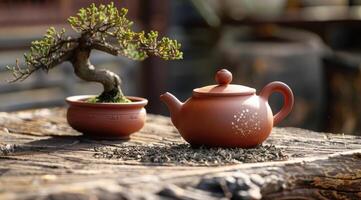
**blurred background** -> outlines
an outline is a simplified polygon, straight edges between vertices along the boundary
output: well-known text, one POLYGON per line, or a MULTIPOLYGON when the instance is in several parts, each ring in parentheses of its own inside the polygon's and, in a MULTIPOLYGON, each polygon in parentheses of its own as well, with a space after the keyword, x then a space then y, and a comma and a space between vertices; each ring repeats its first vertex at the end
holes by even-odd
MULTIPOLYGON (((292 113, 281 125, 299 127, 314 130, 361 135, 361 76, 360 72, 361 56, 361 0, 183 0, 124 0, 115 2, 117 6, 129 8, 129 18, 135 21, 135 29, 154 30, 177 40, 182 44, 185 59, 177 61, 165 61, 155 58, 150 58, 143 62, 136 62, 94 51, 91 58, 96 67, 111 69, 123 78, 123 89, 127 95, 134 95, 148 98, 150 102, 146 109, 151 113, 168 114, 167 109, 159 100, 159 95, 167 91, 174 93, 179 99, 184 100, 190 97, 194 88, 214 84, 214 76, 217 69, 228 68, 233 74, 233 83, 253 87, 260 91, 264 85, 271 81, 278 80, 285 82, 293 89, 295 96, 295 106, 292 113)), ((0 111, 11 111, 44 107, 65 106, 64 98, 71 95, 90 94, 100 94, 102 87, 95 83, 86 83, 76 78, 71 67, 67 62, 46 74, 40 71, 21 83, 6 84, 5 80, 12 78, 5 70, 5 66, 12 64, 26 52, 31 41, 40 38, 49 26, 71 28, 65 23, 68 16, 75 14, 79 8, 87 6, 91 3, 109 3, 110 1, 102 0, 0 0, 0 111)), ((274 112, 282 106, 282 97, 276 94, 270 100, 274 112)))

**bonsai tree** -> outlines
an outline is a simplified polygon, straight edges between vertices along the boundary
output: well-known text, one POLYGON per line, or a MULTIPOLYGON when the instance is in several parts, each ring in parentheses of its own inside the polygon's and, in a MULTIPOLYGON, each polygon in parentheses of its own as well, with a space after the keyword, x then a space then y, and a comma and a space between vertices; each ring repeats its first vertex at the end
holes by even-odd
POLYGON ((80 78, 86 81, 97 82, 102 84, 104 89, 100 95, 88 101, 95 102, 117 102, 122 103, 130 101, 124 95, 120 87, 121 81, 118 75, 108 70, 95 68, 91 63, 89 59, 91 51, 95 49, 116 56, 125 56, 133 60, 143 60, 152 55, 157 56, 165 60, 182 59, 181 45, 176 40, 172 40, 166 37, 159 39, 158 32, 152 30, 148 33, 143 32, 134 32, 132 29, 133 22, 126 18, 128 10, 124 8, 119 10, 113 4, 95 6, 93 3, 87 8, 80 9, 76 15, 67 19, 73 30, 77 32, 77 37, 66 36, 64 28, 60 31, 56 31, 54 27, 50 27, 42 39, 31 42, 30 52, 24 54, 24 60, 25 66, 20 66, 18 59, 14 66, 6 66, 12 72, 13 78, 10 82, 22 81, 38 70, 48 71, 62 63, 68 61, 72 64, 75 74, 80 78))

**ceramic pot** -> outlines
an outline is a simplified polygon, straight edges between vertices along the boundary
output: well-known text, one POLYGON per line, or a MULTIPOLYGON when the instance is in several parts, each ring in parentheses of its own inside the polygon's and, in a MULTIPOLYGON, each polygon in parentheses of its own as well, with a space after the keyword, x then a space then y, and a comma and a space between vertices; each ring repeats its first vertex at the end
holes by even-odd
POLYGON ((95 96, 87 95, 80 96, 67 97, 66 101, 69 105, 67 113, 67 121, 71 127, 87 136, 98 138, 112 138, 127 139, 133 133, 137 132, 144 126, 146 115, 146 111, 144 107, 148 102, 146 99, 137 97, 126 97, 132 101, 131 103, 87 103, 85 100, 95 96))
POLYGON ((195 89, 193 91, 193 96, 183 103, 169 93, 163 94, 160 99, 165 102, 170 110, 172 122, 186 141, 193 145, 197 146, 201 145, 219 147, 234 147, 249 148, 254 147, 262 143, 271 133, 272 127, 284 119, 290 112, 292 108, 294 100, 292 91, 287 85, 281 82, 272 82, 265 86, 258 97, 255 89, 246 86, 230 84, 233 75, 228 71, 224 69, 217 72, 216 77, 218 84, 195 89), (284 98, 284 104, 280 111, 274 116, 268 102, 268 97, 274 92, 278 92, 282 94, 284 98))

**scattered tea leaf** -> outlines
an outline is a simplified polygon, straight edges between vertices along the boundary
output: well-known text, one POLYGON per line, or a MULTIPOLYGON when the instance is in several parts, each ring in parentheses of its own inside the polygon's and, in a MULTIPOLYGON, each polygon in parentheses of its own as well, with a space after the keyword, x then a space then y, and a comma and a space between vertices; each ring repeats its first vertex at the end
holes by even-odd
POLYGON ((167 165, 172 164, 192 166, 216 166, 229 164, 246 163, 287 160, 288 156, 283 153, 282 149, 278 148, 273 145, 262 145, 252 149, 232 148, 210 148, 204 147, 194 148, 187 144, 179 144, 174 143, 160 146, 150 145, 125 145, 117 147, 94 147, 95 152, 94 157, 98 158, 117 159, 124 161, 136 161, 144 163, 150 163, 162 165, 167 165))

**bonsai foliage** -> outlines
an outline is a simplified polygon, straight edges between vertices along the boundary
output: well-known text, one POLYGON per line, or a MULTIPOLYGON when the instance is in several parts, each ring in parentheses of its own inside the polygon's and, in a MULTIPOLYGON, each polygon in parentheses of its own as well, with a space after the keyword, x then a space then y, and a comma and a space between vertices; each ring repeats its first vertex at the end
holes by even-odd
POLYGON ((181 45, 176 40, 172 40, 166 37, 160 38, 157 31, 150 31, 149 33, 141 32, 134 32, 132 29, 133 22, 126 18, 128 10, 124 8, 118 10, 113 3, 106 5, 99 5, 91 4, 90 7, 80 9, 76 15, 68 18, 68 21, 73 29, 78 33, 78 37, 72 37, 65 35, 65 28, 59 32, 52 27, 48 29, 42 40, 32 41, 29 53, 24 54, 24 60, 25 66, 21 66, 17 60, 15 66, 6 66, 12 72, 14 79, 9 82, 21 81, 24 80, 36 71, 41 70, 47 71, 56 66, 64 62, 68 61, 72 63, 76 75, 83 80, 88 81, 99 82, 104 86, 104 92, 91 101, 96 102, 128 102, 120 88, 121 81, 118 75, 110 71, 103 69, 96 69, 91 63, 89 59, 90 54, 93 49, 99 50, 115 56, 125 56, 133 60, 143 60, 152 54, 166 60, 182 59, 181 45))

